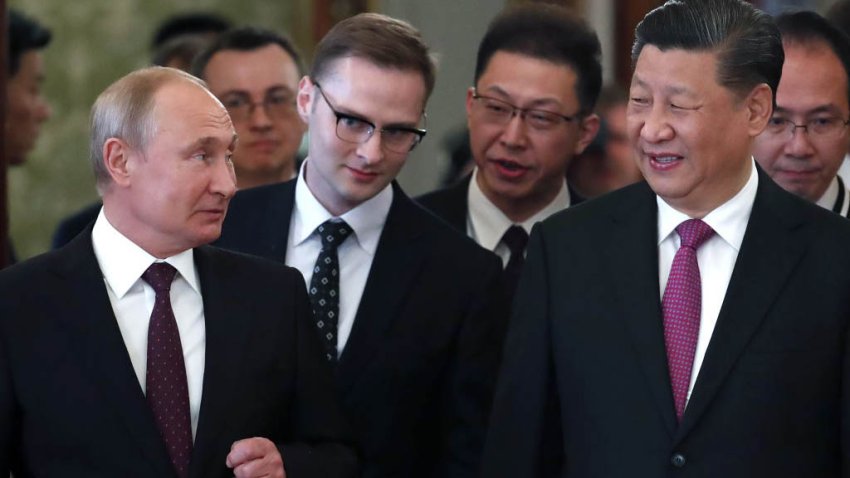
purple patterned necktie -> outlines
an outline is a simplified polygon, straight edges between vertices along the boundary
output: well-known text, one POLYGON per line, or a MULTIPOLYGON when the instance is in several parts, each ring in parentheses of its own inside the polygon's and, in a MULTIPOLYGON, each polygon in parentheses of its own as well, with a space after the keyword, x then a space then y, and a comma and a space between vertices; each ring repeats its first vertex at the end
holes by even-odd
POLYGON ((146 396, 158 429, 165 442, 170 457, 179 477, 183 478, 187 477, 192 445, 192 435, 187 381, 183 353, 178 328, 171 305, 170 288, 177 271, 174 267, 166 263, 153 263, 141 277, 154 289, 156 294, 154 306, 149 325, 147 353, 146 396))
POLYGON ((680 421, 684 412, 700 327, 701 305, 701 282, 696 250, 709 238, 714 234, 714 230, 700 219, 691 219, 681 223, 676 229, 682 243, 675 255, 662 301, 662 306, 664 325, 664 335, 668 365, 677 419, 680 421))

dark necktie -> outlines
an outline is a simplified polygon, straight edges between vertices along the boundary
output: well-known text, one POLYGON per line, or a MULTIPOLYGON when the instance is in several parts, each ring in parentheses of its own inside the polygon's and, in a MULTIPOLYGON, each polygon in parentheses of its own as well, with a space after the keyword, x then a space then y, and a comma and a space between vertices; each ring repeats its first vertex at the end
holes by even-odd
POLYGON ((170 299, 170 288, 176 274, 176 269, 167 263, 153 263, 141 277, 155 290, 155 302, 149 325, 147 353, 146 395, 158 429, 165 442, 172 463, 181 478, 188 476, 188 470, 192 447, 192 436, 188 390, 186 372, 180 338, 170 299))
POLYGON ((337 358, 337 337, 339 306, 339 263, 337 249, 351 233, 352 229, 343 220, 327 220, 315 230, 321 239, 322 247, 315 264, 310 284, 309 293, 314 318, 329 362, 335 362, 337 358))
POLYGON ((529 237, 527 232, 521 226, 515 225, 511 225, 503 235, 501 241, 510 249, 510 256, 504 270, 505 286, 510 297, 514 295, 525 258, 524 256, 529 237))
POLYGON ((682 243, 675 255, 662 301, 665 345, 677 419, 680 421, 685 409, 700 326, 701 310, 701 282, 696 250, 715 233, 712 228, 699 219, 691 219, 681 223, 676 229, 682 243))

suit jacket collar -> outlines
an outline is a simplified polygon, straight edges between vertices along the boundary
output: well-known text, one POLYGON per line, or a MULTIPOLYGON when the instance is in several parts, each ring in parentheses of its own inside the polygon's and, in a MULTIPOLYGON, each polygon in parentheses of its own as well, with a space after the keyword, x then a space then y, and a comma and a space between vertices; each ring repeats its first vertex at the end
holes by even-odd
POLYGON ((428 214, 412 201, 394 181, 394 197, 367 280, 350 336, 338 364, 338 382, 344 387, 350 387, 355 381, 357 375, 381 347, 383 337, 401 314, 401 309, 427 255, 427 250, 421 246, 427 231, 428 214))
POLYGON ((61 298, 65 311, 59 319, 74 338, 82 368, 90 371, 91 380, 101 388, 105 404, 124 425, 128 434, 139 446, 142 455, 146 457, 159 476, 176 476, 164 445, 134 371, 106 291, 103 276, 97 264, 91 241, 91 225, 87 230, 56 253, 59 258, 55 272, 66 285, 59 293, 65 296, 61 298))
POLYGON ((628 200, 622 201, 610 217, 613 229, 605 246, 610 253, 606 264, 614 281, 615 300, 619 303, 640 364, 662 420, 675 443, 680 442, 698 422, 718 392, 739 357, 763 320, 785 281, 805 252, 813 229, 808 221, 807 205, 778 187, 759 167, 759 185, 749 222, 712 337, 681 424, 676 423, 666 357, 658 280, 657 223, 657 208, 653 192, 645 182, 631 187, 628 200))

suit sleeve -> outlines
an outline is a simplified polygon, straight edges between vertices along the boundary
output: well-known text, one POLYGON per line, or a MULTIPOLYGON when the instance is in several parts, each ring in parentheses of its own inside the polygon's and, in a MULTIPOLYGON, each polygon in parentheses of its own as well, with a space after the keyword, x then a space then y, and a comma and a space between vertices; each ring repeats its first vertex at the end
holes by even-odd
POLYGON ((447 477, 468 477, 477 476, 490 408, 494 391, 499 359, 508 317, 508 305, 501 279, 501 263, 495 255, 486 254, 485 267, 477 267, 478 273, 471 279, 477 286, 461 326, 455 349, 442 393, 442 429, 446 439, 442 458, 435 468, 434 476, 447 477))
POLYGON ((295 309, 297 324, 297 395, 292 412, 294 418, 291 436, 299 442, 279 446, 288 478, 311 477, 354 477, 357 473, 357 458, 349 439, 351 435, 338 402, 330 368, 323 358, 317 334, 313 329, 309 305, 304 282, 299 275, 295 281, 293 295, 297 297, 295 309))
POLYGON ((526 261, 515 299, 509 328, 482 460, 482 478, 541 476, 544 470, 542 461, 551 459, 558 451, 551 448, 559 446, 550 439, 560 435, 556 416, 551 362, 550 307, 552 290, 549 280, 547 249, 541 226, 537 224, 531 234, 526 261))

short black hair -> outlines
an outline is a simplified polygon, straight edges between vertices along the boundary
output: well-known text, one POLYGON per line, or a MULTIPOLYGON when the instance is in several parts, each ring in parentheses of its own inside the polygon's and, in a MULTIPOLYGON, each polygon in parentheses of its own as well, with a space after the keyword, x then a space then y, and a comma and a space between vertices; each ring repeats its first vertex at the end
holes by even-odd
POLYGON ((166 19, 157 29, 153 36, 151 46, 152 51, 156 50, 169 40, 181 36, 191 34, 221 33, 231 28, 232 24, 229 20, 222 16, 214 13, 204 12, 190 12, 175 15, 166 19))
POLYGON ((21 57, 26 51, 43 49, 49 44, 52 36, 50 30, 40 24, 35 20, 14 9, 9 8, 9 43, 8 76, 15 76, 20 66, 20 61, 21 57))
POLYGON ((299 75, 303 75, 304 69, 301 56, 291 40, 285 35, 269 30, 252 27, 240 27, 226 32, 219 37, 196 57, 192 65, 191 73, 198 77, 203 79, 203 72, 212 57, 217 53, 225 50, 252 51, 273 44, 279 46, 291 56, 298 69, 299 75))
POLYGON ((665 4, 649 12, 636 27, 635 40, 632 51, 632 63, 636 63, 644 46, 652 45, 661 50, 678 49, 693 51, 716 52, 718 56, 717 82, 743 97, 759 84, 766 83, 772 90, 774 102, 784 60, 784 52, 778 28, 769 15, 741 0, 668 0, 665 4))
POLYGON ((493 55, 501 51, 532 57, 572 68, 578 77, 576 91, 583 115, 593 111, 602 84, 601 49, 597 35, 584 20, 565 8, 549 4, 532 3, 508 9, 500 14, 492 21, 479 46, 477 57, 474 80, 476 84, 486 69, 493 55))
POLYGON ((780 32, 784 44, 792 44, 807 45, 815 43, 821 43, 826 46, 836 55, 843 67, 847 78, 847 98, 850 102, 850 37, 830 23, 827 19, 812 11, 787 12, 776 17, 775 21, 780 32))

